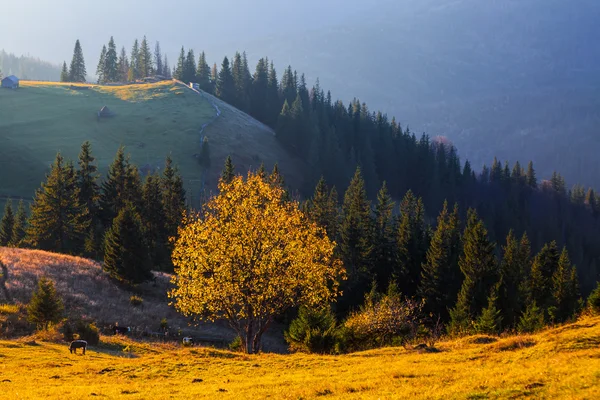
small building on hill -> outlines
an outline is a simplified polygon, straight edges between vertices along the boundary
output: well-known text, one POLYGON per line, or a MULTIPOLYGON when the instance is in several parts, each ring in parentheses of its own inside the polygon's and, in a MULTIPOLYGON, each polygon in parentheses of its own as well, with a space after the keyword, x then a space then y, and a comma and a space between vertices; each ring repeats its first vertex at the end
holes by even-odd
POLYGON ((13 89, 17 89, 19 86, 19 79, 15 76, 13 74, 2 79, 0 87, 5 88, 13 89))

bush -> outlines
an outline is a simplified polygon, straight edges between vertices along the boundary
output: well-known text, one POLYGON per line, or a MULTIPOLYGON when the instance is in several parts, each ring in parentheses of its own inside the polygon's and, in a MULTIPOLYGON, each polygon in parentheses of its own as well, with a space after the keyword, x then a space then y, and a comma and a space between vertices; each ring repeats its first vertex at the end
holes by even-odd
POLYGON ((232 351, 237 352, 242 352, 244 351, 243 344, 241 337, 237 336, 236 337, 229 345, 229 349, 232 351))
POLYGON ((600 282, 598 282, 596 287, 591 293, 588 298, 587 303, 589 308, 592 313, 596 314, 600 314, 600 282))
POLYGON ((517 326, 518 333, 533 333, 540 330, 544 327, 544 312, 534 302, 528 306, 525 312, 521 317, 517 326))
POLYGON ((160 324, 160 329, 164 331, 167 331, 168 329, 168 322, 166 318, 162 318, 160 324))
POLYGON ((63 304, 61 299, 57 293, 54 284, 51 280, 42 277, 39 281, 38 288, 34 294, 28 306, 28 318, 30 322, 37 325, 38 329, 47 330, 50 325, 57 323, 62 319, 63 311, 63 304))
POLYGON ((135 307, 141 306, 143 303, 143 298, 139 296, 135 295, 132 295, 129 300, 130 304, 135 307))
POLYGON ((352 313, 345 323, 347 330, 344 334, 348 344, 351 348, 356 350, 393 344, 399 344, 403 345, 417 337, 420 325, 422 304, 412 299, 405 299, 398 293, 395 285, 391 284, 386 295, 376 294, 375 288, 366 296, 365 303, 358 312, 352 313))
POLYGON ((79 339, 87 341, 91 345, 97 345, 100 339, 99 334, 99 330, 94 323, 87 322, 82 320, 79 320, 75 322, 68 322, 64 324, 62 331, 64 340, 68 342, 74 340, 79 339))
POLYGON ((301 307, 297 318, 292 321, 288 330, 284 333, 285 339, 289 345, 290 350, 311 353, 316 353, 323 354, 335 352, 336 344, 339 340, 337 321, 329 308, 318 310, 312 310, 305 307, 301 307))
POLYGON ((498 334, 499 329, 502 319, 500 310, 496 309, 495 303, 497 298, 493 293, 488 299, 488 307, 482 310, 482 313, 477 320, 475 324, 475 331, 480 334, 494 335, 498 334))

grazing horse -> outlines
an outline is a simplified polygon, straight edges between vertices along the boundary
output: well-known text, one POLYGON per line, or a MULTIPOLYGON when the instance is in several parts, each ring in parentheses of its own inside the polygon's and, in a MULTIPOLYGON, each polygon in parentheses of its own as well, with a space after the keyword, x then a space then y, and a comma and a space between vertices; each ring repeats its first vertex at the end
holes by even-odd
POLYGON ((85 355, 87 345, 87 341, 83 340, 75 340, 70 343, 69 350, 72 355, 74 351, 76 355, 78 347, 83 349, 83 354, 85 355))

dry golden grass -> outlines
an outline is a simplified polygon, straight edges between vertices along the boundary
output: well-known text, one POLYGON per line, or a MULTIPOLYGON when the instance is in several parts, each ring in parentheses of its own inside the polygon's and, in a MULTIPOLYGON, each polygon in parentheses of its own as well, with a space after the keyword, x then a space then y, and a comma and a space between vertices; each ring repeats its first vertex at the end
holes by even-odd
POLYGON ((285 355, 264 354, 251 356, 205 348, 183 348, 171 345, 152 345, 111 337, 103 337, 100 345, 89 349, 86 355, 70 355, 66 346, 42 342, 34 344, 30 339, 19 341, 0 341, 1 376, 0 389, 6 397, 76 399, 92 397, 136 399, 201 398, 259 399, 263 398, 300 399, 324 398, 329 399, 512 399, 539 398, 600 399, 600 318, 586 317, 575 323, 526 337, 508 337, 486 344, 478 344, 470 338, 440 343, 438 353, 421 353, 400 348, 389 348, 341 356, 285 355), (525 347, 517 343, 534 343, 525 347))

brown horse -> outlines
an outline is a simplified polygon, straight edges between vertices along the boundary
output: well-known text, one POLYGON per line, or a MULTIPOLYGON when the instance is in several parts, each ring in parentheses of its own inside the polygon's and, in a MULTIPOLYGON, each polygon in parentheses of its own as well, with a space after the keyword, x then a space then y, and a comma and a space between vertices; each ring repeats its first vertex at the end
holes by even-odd
POLYGON ((70 343, 69 350, 72 355, 74 351, 76 355, 78 347, 83 349, 83 354, 85 355, 87 345, 87 341, 83 340, 75 340, 70 343))

